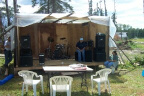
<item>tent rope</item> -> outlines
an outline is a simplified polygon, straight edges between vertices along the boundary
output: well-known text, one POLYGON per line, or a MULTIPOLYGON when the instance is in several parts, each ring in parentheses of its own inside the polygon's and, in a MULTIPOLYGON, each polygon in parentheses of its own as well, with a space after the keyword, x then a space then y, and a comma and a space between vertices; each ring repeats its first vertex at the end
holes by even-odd
POLYGON ((135 67, 133 63, 132 62, 128 57, 117 45, 113 38, 109 35, 112 40, 113 40, 116 45, 117 49, 121 51, 125 56, 130 63, 131 64, 135 67))

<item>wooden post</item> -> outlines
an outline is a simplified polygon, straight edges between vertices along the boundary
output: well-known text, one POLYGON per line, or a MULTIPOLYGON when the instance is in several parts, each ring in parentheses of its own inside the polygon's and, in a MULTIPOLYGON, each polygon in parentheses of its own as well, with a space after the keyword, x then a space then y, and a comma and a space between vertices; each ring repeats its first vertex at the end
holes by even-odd
MULTIPOLYGON (((19 41, 19 29, 17 25, 17 47, 16 53, 17 51, 16 57, 17 61, 16 64, 18 68, 18 65, 20 62, 19 58, 20 54, 19 50, 20 52, 20 50, 19 46, 20 48, 19 44, 20 46, 19 41)), ((17 23, 18 25, 18 17, 17 19, 17 23)))
POLYGON ((35 49, 35 55, 38 55, 39 54, 39 50, 38 52, 39 48, 38 42, 39 44, 38 39, 39 38, 38 35, 39 35, 38 30, 38 24, 34 24, 34 31, 35 35, 34 33, 35 46, 36 46, 35 49))

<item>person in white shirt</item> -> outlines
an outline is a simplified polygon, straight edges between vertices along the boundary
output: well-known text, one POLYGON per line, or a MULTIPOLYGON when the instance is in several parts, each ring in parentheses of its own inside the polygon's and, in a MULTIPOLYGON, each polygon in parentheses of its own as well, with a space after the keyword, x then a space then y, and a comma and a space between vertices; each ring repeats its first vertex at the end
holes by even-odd
POLYGON ((5 49, 4 50, 5 58, 5 62, 4 66, 7 68, 8 68, 8 64, 12 61, 12 57, 11 46, 11 39, 12 38, 8 37, 4 44, 5 49))

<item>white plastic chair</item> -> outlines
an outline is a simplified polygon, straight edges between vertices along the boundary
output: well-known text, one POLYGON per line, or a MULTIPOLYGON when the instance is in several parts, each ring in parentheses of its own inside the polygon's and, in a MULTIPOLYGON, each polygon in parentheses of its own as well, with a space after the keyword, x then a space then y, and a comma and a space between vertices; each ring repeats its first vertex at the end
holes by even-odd
POLYGON ((67 96, 71 96, 71 86, 73 79, 72 77, 68 76, 53 76, 55 77, 51 77, 50 80, 50 95, 52 96, 53 93, 53 96, 56 96, 56 92, 67 92, 67 96))
POLYGON ((100 96, 100 89, 101 91, 100 86, 101 83, 105 83, 105 89, 107 89, 107 84, 108 82, 109 91, 111 94, 110 83, 109 85, 108 74, 112 73, 111 72, 111 69, 107 68, 103 69, 102 69, 98 71, 97 71, 95 75, 91 75, 91 79, 92 91, 93 93, 93 81, 97 82, 98 86, 98 93, 100 96), (94 76, 96 76, 99 75, 99 78, 94 78, 94 76))
POLYGON ((42 92, 44 95, 43 82, 43 76, 41 75, 36 75, 38 74, 32 71, 24 70, 23 71, 19 71, 18 74, 19 76, 23 77, 24 80, 22 88, 22 96, 23 96, 24 87, 26 86, 26 92, 28 92, 28 88, 29 84, 31 86, 33 86, 34 96, 36 96, 36 85, 39 83, 41 83, 42 92), (37 79, 34 79, 35 76, 37 79), (39 80, 39 78, 40 78, 40 79, 39 80))

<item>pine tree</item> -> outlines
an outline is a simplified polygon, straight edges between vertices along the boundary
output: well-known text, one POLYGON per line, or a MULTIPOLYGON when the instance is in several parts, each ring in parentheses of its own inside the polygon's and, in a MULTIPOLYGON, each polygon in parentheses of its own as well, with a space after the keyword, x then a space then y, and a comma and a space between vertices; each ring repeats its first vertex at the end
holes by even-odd
POLYGON ((47 14, 52 13, 58 13, 69 12, 73 12, 73 7, 68 4, 68 3, 61 0, 32 0, 32 7, 35 7, 38 3, 40 7, 37 12, 36 10, 36 13, 49 13, 47 14))

